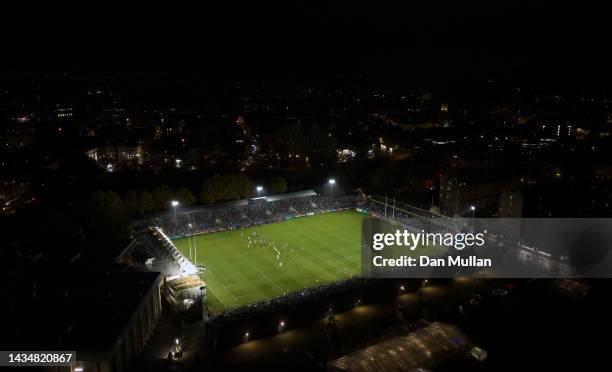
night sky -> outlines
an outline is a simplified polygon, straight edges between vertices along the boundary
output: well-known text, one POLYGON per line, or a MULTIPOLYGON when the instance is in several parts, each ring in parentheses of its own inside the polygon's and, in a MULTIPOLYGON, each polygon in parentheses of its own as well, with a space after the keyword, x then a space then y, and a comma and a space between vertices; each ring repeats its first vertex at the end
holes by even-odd
POLYGON ((214 78, 237 77, 255 79, 295 77, 309 79, 335 74, 368 75, 383 80, 469 79, 473 77, 508 76, 551 83, 601 84, 610 81, 610 58, 606 50, 610 34, 605 10, 581 4, 572 7, 554 2, 497 1, 493 2, 379 2, 359 3, 345 1, 314 4, 310 2, 287 2, 258 6, 232 1, 214 7, 206 3, 199 7, 185 8, 150 2, 137 6, 109 4, 94 6, 87 5, 14 10, 1 26, 4 41, 6 70, 65 70, 71 68, 146 71, 197 71, 214 78))

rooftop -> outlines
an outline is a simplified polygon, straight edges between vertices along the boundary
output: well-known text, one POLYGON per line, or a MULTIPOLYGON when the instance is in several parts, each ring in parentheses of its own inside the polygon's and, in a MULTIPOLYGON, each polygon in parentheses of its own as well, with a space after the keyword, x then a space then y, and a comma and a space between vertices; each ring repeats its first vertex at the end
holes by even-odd
POLYGON ((437 322, 404 336, 397 337, 383 341, 327 363, 330 370, 341 371, 373 371, 377 372, 394 371, 409 371, 418 368, 438 364, 453 357, 468 353, 473 346, 472 342, 454 325, 437 322))
POLYGON ((1 342, 5 349, 41 350, 45 349, 72 350, 79 352, 103 352, 111 349, 145 296, 160 279, 159 273, 143 272, 125 272, 108 270, 70 271, 63 270, 59 272, 39 272, 16 284, 0 293, 1 311, 4 315, 0 321, 3 335, 1 342))
POLYGON ((166 283, 173 291, 178 292, 188 289, 193 288, 198 288, 204 285, 204 282, 196 275, 192 275, 169 280, 166 283))

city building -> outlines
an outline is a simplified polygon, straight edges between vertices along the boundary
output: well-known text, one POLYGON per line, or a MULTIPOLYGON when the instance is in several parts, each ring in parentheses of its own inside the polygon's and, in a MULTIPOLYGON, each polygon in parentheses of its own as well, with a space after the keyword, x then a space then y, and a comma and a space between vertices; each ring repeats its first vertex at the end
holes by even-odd
POLYGON ((519 218, 522 216, 523 202, 523 198, 518 188, 505 188, 501 193, 499 200, 499 211, 498 216, 502 218, 519 218))
POLYGON ((91 159, 97 162, 105 162, 109 161, 124 162, 134 162, 142 164, 146 155, 145 151, 143 149, 142 145, 138 144, 106 144, 106 145, 95 147, 86 151, 86 155, 91 159))
MULTIPOLYGON (((497 215, 500 210, 500 197, 504 192, 518 183, 515 179, 499 178, 493 176, 465 173, 467 174, 457 174, 445 175, 441 177, 439 194, 440 208, 442 214, 449 216, 490 216, 497 215)), ((507 211, 509 204, 504 201, 504 214, 507 211)), ((516 212, 514 207, 511 211, 516 212)), ((519 205, 515 203, 515 207, 519 205)))
POLYGON ((328 164, 336 161, 336 128, 332 125, 324 129, 319 124, 311 122, 308 120, 296 118, 285 122, 267 138, 268 149, 277 156, 281 163, 291 166, 307 166, 315 164, 328 164))
POLYGON ((4 309, 3 342, 10 342, 3 349, 40 350, 59 350, 76 351, 76 360, 73 367, 57 367, 56 371, 72 371, 82 367, 82 371, 107 372, 129 371, 131 365, 146 346, 157 326, 161 315, 161 299, 160 294, 161 274, 151 272, 125 272, 110 270, 106 271, 89 271, 42 273, 13 286, 2 294, 2 302, 4 309))
POLYGON ((453 359, 467 357, 475 350, 481 358, 483 350, 476 347, 457 326, 437 322, 404 336, 400 336, 385 340, 329 362, 326 369, 331 372, 352 371, 370 371, 374 372, 399 371, 419 371, 432 366, 442 364, 453 359))
POLYGON ((57 120, 64 121, 69 121, 74 119, 74 111, 72 105, 60 105, 58 104, 56 108, 54 110, 55 117, 57 120))

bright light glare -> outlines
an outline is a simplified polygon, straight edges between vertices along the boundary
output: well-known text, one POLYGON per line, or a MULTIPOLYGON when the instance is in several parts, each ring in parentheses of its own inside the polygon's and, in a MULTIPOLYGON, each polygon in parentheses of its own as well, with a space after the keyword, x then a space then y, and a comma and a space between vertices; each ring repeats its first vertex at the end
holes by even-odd
POLYGON ((331 183, 332 185, 336 183, 335 179, 331 179, 328 181, 330 185, 331 183))
POLYGON ((175 200, 173 200, 172 199, 171 204, 173 207, 177 207, 179 204, 179 202, 175 200))

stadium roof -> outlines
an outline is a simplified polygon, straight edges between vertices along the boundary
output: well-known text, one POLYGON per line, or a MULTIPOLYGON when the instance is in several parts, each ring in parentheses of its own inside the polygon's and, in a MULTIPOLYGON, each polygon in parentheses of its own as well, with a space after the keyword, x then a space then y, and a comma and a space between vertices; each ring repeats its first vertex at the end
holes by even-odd
POLYGON ((269 201, 271 201, 283 200, 287 199, 304 197, 317 195, 317 194, 314 190, 310 189, 311 190, 305 190, 299 191, 280 194, 270 195, 265 198, 269 201))
POLYGON ((457 326, 437 322, 404 336, 397 337, 383 341, 332 361, 328 363, 328 370, 335 371, 362 371, 366 372, 407 371, 439 364, 452 358, 467 355, 474 345, 461 331, 457 326))
POLYGON ((188 289, 194 288, 198 288, 206 284, 196 275, 191 275, 189 276, 181 277, 170 280, 169 279, 166 283, 173 291, 178 292, 188 289))

